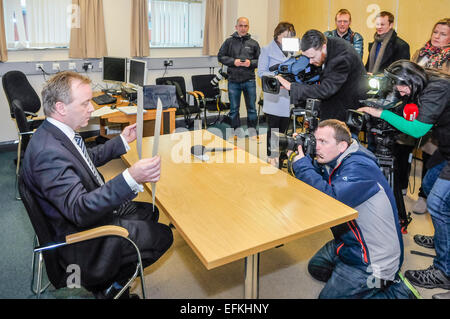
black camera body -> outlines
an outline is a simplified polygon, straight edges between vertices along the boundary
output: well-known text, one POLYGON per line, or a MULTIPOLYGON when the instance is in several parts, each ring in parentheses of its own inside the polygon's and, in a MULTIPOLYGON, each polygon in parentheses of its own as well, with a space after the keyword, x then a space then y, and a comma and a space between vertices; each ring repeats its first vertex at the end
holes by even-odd
MULTIPOLYGON (((314 84, 318 82, 320 77, 321 68, 310 64, 309 62, 309 58, 303 55, 300 55, 289 58, 286 62, 271 66, 268 71, 274 72, 277 76, 279 74, 288 81, 309 84, 314 84)), ((262 82, 262 88, 263 92, 274 94, 279 94, 280 88, 280 82, 273 76, 264 76, 261 78, 262 82)))
POLYGON ((294 137, 290 136, 284 136, 279 138, 279 144, 280 150, 282 149, 286 151, 290 150, 296 152, 301 145, 304 154, 308 154, 312 157, 316 156, 315 155, 316 145, 316 141, 314 135, 311 133, 300 133, 294 137))
POLYGON ((286 152, 290 150, 297 151, 300 144, 305 155, 309 155, 313 158, 315 157, 316 147, 316 140, 313 132, 317 129, 319 123, 320 105, 320 100, 316 99, 307 99, 305 108, 295 108, 295 113, 304 115, 304 130, 305 132, 297 134, 296 136, 279 136, 279 146, 280 152, 286 152))
POLYGON ((217 74, 215 76, 210 82, 213 86, 218 86, 220 81, 223 79, 228 79, 227 66, 221 66, 223 67, 219 69, 217 74))

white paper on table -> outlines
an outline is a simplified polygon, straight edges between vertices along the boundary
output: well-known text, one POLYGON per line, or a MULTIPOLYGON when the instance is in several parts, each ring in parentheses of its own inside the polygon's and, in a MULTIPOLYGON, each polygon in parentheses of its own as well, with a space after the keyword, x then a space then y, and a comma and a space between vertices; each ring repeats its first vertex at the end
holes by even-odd
POLYGON ((117 112, 119 110, 115 109, 111 109, 111 107, 109 106, 105 106, 98 109, 91 113, 91 118, 100 117, 104 115, 105 115, 117 112))

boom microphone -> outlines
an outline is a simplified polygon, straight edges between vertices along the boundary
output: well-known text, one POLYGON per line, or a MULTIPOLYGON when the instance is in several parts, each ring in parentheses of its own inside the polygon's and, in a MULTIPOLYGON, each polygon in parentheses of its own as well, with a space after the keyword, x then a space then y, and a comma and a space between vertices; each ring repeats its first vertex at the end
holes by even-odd
POLYGON ((403 115, 405 119, 409 121, 413 121, 418 117, 419 111, 418 107, 416 104, 412 103, 408 104, 406 104, 403 110, 403 115))

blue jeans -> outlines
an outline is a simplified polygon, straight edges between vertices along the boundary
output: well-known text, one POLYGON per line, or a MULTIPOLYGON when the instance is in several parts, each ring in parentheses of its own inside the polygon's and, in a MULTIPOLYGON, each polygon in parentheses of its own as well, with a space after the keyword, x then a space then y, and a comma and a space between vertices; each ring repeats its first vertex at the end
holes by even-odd
POLYGON ((243 92, 247 111, 247 123, 248 127, 256 128, 257 116, 255 105, 256 99, 256 80, 250 80, 241 83, 233 82, 228 81, 228 90, 230 105, 230 110, 229 115, 231 122, 231 126, 235 129, 240 126, 240 116, 239 114, 241 98, 243 92))
POLYGON ((450 278, 450 180, 446 180, 438 178, 435 182, 427 199, 427 207, 432 219, 435 232, 434 237, 434 241, 436 256, 434 259, 434 266, 438 269, 444 272, 450 278))
POLYGON ((443 168, 447 165, 447 161, 445 161, 441 163, 432 167, 432 168, 428 169, 427 172, 422 181, 422 188, 427 197, 428 197, 434 184, 438 178, 443 168))
POLYGON ((336 253, 337 247, 335 241, 331 240, 316 253, 310 261, 308 265, 308 272, 316 279, 327 283, 319 295, 319 299, 338 299, 342 298, 361 299, 415 299, 414 295, 397 274, 392 284, 384 288, 378 288, 380 287, 372 273, 342 262, 336 253))

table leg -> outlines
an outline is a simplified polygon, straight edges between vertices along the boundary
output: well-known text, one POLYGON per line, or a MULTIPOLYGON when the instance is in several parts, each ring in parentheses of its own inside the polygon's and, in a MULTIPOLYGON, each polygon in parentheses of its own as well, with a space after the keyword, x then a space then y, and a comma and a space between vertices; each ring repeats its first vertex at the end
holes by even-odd
POLYGON ((259 299, 259 254, 260 253, 248 256, 245 259, 245 269, 244 290, 244 299, 259 299))

